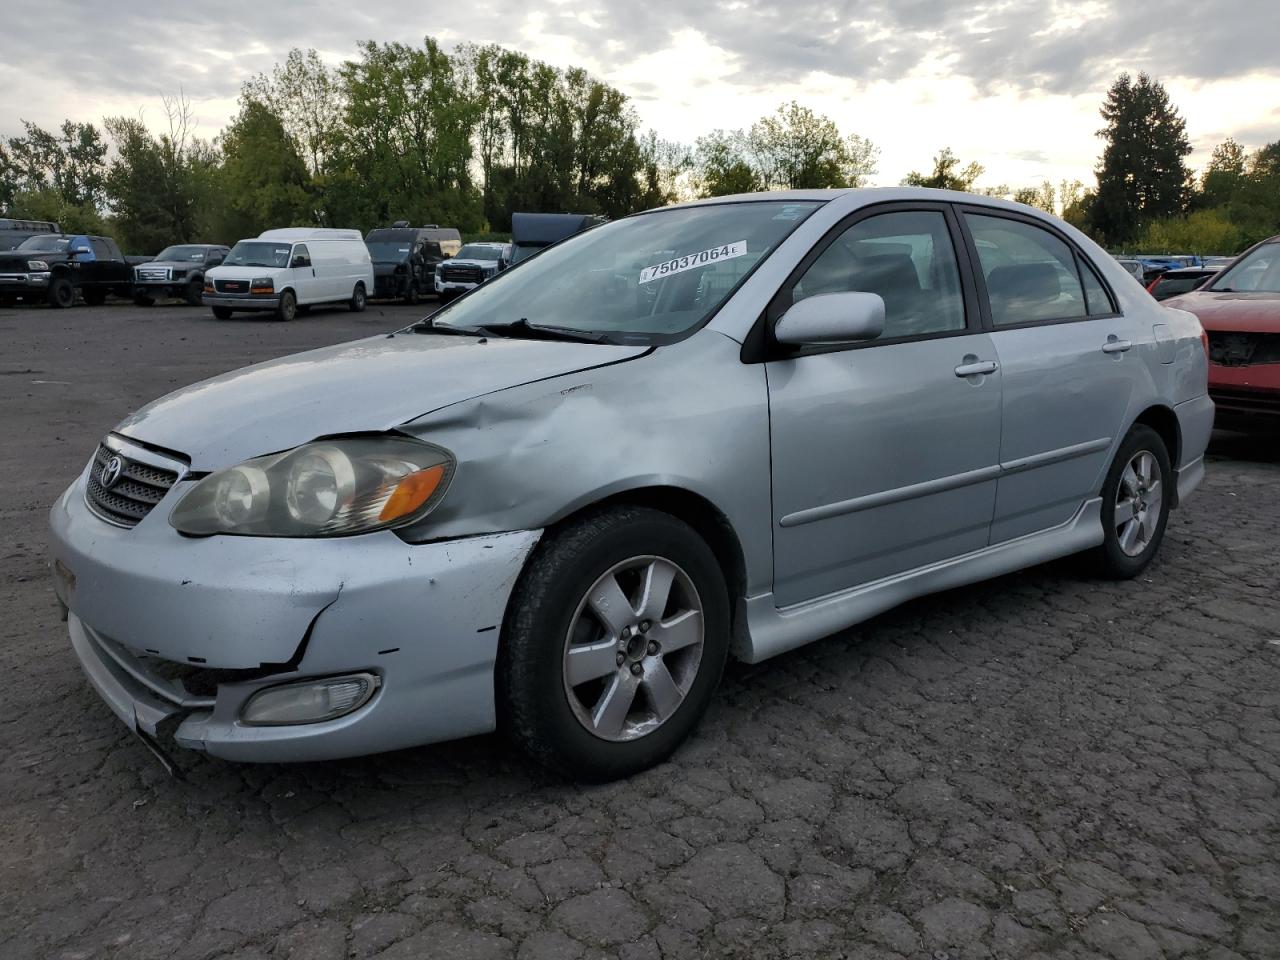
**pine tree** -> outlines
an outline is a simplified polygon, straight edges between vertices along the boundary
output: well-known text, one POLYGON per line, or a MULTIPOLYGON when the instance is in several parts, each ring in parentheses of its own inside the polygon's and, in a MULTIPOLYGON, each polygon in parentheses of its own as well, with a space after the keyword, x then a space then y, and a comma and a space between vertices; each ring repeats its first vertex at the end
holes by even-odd
POLYGON ((1191 151, 1184 123, 1163 86, 1143 73, 1135 81, 1125 72, 1114 82, 1100 111, 1106 125, 1098 134, 1107 140, 1097 173, 1098 185, 1089 220, 1094 232, 1112 244, 1126 243, 1139 235, 1145 225, 1155 219, 1177 215, 1185 212, 1190 190, 1190 173, 1184 161, 1191 151))

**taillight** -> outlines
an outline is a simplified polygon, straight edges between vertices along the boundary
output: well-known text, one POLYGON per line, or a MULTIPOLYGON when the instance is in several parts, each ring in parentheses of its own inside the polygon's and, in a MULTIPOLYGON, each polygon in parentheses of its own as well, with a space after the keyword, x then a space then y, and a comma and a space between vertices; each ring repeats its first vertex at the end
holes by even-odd
POLYGON ((1203 348, 1207 359, 1210 359, 1210 346, 1207 331, 1206 332, 1202 326, 1201 333, 1201 339, 1203 348))
POLYGON ((1150 282, 1146 289, 1150 293, 1154 294, 1154 291, 1161 281, 1161 277, 1157 277, 1150 282))

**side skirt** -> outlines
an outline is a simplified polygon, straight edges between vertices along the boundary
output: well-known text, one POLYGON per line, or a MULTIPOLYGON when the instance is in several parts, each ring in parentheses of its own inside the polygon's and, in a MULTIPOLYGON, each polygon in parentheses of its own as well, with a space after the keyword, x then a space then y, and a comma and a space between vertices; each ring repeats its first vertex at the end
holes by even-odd
POLYGON ((736 653, 744 662, 757 663, 849 627, 917 597, 996 577, 1100 545, 1104 535, 1101 522, 1101 497, 1087 500, 1072 519, 1058 526, 889 577, 784 608, 775 607, 772 593, 745 599, 747 634, 736 653))

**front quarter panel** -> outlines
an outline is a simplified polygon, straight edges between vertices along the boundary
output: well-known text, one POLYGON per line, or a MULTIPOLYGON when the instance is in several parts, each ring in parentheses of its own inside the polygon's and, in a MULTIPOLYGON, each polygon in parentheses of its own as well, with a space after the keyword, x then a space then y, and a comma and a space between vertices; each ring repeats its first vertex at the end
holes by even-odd
POLYGON ((454 452, 458 469, 440 506, 421 524, 401 532, 409 539, 433 539, 545 527, 606 497, 646 487, 675 487, 698 495, 713 504, 733 527, 745 555, 748 594, 769 590, 772 578, 768 412, 763 366, 740 363, 740 344, 706 328, 685 341, 658 348, 638 358, 493 393, 445 407, 399 428, 454 452))

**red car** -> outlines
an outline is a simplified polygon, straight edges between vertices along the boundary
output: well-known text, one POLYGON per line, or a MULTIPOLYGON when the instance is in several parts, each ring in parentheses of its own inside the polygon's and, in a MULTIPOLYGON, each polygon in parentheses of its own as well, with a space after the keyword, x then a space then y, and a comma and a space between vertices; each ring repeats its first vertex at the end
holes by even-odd
POLYGON ((1209 360, 1209 392, 1217 407, 1216 425, 1228 428, 1280 430, 1280 235, 1262 242, 1247 250, 1212 280, 1197 289, 1165 301, 1164 305, 1195 313, 1207 333, 1209 360))

